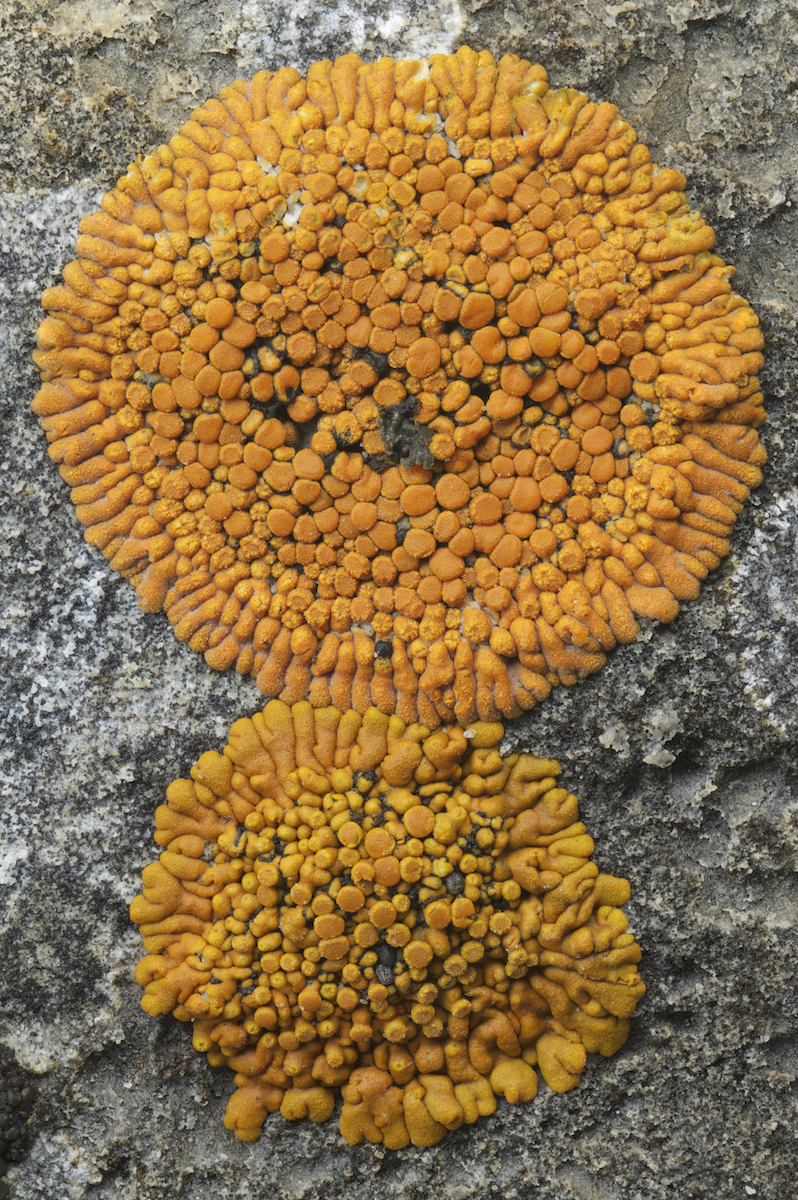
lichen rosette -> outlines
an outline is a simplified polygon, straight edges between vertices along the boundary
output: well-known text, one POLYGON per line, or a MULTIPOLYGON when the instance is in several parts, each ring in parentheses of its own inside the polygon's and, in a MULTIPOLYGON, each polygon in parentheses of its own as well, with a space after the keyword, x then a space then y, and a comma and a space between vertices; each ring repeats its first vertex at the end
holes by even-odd
POLYGON ((370 706, 428 726, 519 715, 549 693, 600 668, 613 645, 635 639, 640 617, 669 621, 728 550, 731 529, 765 458, 755 430, 764 419, 758 383, 762 341, 755 313, 731 288, 733 269, 712 253, 714 233, 685 202, 683 175, 657 166, 616 108, 569 89, 549 89, 541 66, 466 49, 422 64, 346 57, 313 65, 304 79, 292 67, 238 81, 198 109, 170 142, 132 165, 82 228, 62 285, 46 291, 36 359, 45 381, 34 403, 90 541, 133 583, 145 610, 164 609, 176 632, 214 666, 253 675, 266 695, 363 712, 370 706))
POLYGON ((640 950, 619 907, 629 899, 628 881, 599 873, 576 797, 558 784, 559 763, 527 754, 500 754, 501 724, 444 727, 434 732, 370 708, 365 714, 274 700, 252 718, 236 721, 224 753, 206 752, 186 778, 173 783, 155 817, 161 860, 144 869, 144 891, 130 907, 148 950, 137 969, 145 1012, 194 1021, 194 1046, 237 1074, 225 1122, 243 1141, 257 1138, 268 1112, 322 1122, 330 1117, 341 1089, 340 1131, 348 1142, 384 1142, 389 1148, 434 1144, 452 1130, 495 1111, 497 1094, 514 1103, 535 1097, 539 1073, 555 1092, 576 1086, 589 1052, 611 1055, 625 1042, 635 1005, 645 989, 637 972, 640 950))

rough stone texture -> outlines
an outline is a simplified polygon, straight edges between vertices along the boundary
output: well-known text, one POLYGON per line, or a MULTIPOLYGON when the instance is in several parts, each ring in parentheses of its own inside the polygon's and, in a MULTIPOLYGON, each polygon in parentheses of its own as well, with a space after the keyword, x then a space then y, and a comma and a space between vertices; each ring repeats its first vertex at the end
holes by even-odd
POLYGON ((796 850, 798 705, 793 684, 798 640, 798 492, 795 486, 796 191, 798 82, 794 9, 773 0, 537 4, 522 0, 441 0, 436 4, 284 0, 68 0, 10 0, 0 14, 0 170, 4 199, 0 213, 0 329, 2 648, 0 884, 6 895, 0 964, 0 1040, 39 1076, 32 1152, 7 1178, 14 1200, 194 1200, 251 1195, 253 1185, 285 1200, 451 1197, 626 1200, 783 1198, 794 1193, 796 1173, 796 850), (252 681, 211 673, 202 659, 174 641, 164 616, 143 616, 131 591, 85 543, 28 404, 37 383, 30 363, 39 294, 69 257, 78 220, 134 157, 168 136, 196 103, 237 76, 290 61, 299 67, 346 50, 411 57, 463 42, 544 62, 552 78, 617 102, 661 163, 680 167, 767 332, 770 463, 764 483, 738 524, 731 556, 671 628, 651 628, 635 646, 620 650, 600 675, 559 695, 508 731, 508 743, 561 758, 595 840, 600 865, 633 881, 631 911, 649 987, 625 1049, 612 1061, 593 1060, 577 1090, 514 1109, 501 1100, 495 1117, 458 1131, 430 1150, 346 1146, 336 1129, 269 1118, 261 1141, 244 1147, 220 1123, 232 1080, 193 1053, 186 1027, 144 1016, 131 969, 140 949, 126 909, 151 850, 151 816, 167 782, 187 770, 201 749, 223 746, 228 725, 263 702, 252 681))

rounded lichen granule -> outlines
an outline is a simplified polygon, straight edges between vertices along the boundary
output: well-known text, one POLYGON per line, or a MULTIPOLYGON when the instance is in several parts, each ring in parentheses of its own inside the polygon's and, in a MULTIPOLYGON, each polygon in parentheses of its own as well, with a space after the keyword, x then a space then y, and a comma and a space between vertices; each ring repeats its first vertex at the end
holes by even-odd
POLYGON ((569 89, 549 90, 542 67, 465 48, 425 64, 345 58, 313 65, 304 79, 292 67, 238 81, 198 109, 169 144, 132 166, 82 227, 63 285, 47 290, 36 358, 45 382, 34 402, 90 540, 133 583, 145 610, 164 609, 176 632, 214 666, 253 675, 266 695, 364 711, 370 705, 428 725, 520 715, 551 691, 600 668, 613 645, 635 639, 639 617, 670 621, 728 549, 731 529, 766 456, 755 432, 764 419, 758 381, 762 341, 755 313, 731 288, 732 268, 711 252, 715 234, 685 202, 683 175, 657 167, 617 109, 569 89))
POLYGON ((434 732, 371 708, 364 714, 272 700, 256 716, 235 722, 225 753, 205 752, 187 778, 173 783, 155 817, 161 861, 144 868, 144 892, 130 906, 148 951, 136 970, 146 1012, 194 1022, 194 1046, 237 1074, 224 1123, 243 1140, 256 1139, 268 1112, 323 1122, 332 1115, 337 1088, 343 1097, 340 1130, 348 1142, 381 1141, 391 1148, 434 1144, 450 1131, 495 1111, 497 1094, 514 1103, 535 1097, 539 1071, 550 1088, 561 1093, 577 1085, 589 1051, 611 1056, 624 1043, 643 985, 637 972, 640 950, 619 907, 629 899, 628 881, 601 874, 591 858, 594 843, 579 818, 577 798, 558 784, 559 763, 527 754, 501 755, 502 724, 451 725, 434 732))

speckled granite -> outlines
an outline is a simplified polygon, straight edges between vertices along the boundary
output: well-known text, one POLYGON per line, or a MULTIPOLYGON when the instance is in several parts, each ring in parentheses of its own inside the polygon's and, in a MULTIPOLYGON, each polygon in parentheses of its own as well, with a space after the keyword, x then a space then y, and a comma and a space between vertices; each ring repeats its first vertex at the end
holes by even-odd
POLYGON ((39 1076, 32 1152, 8 1173, 8 1191, 15 1200, 225 1200, 267 1192, 287 1200, 448 1197, 556 1200, 767 1200, 795 1195, 796 1148, 796 938, 798 569, 798 492, 795 485, 796 283, 798 273, 795 15, 789 6, 767 0, 654 6, 639 0, 544 5, 483 0, 383 3, 112 0, 11 0, 0 15, 0 188, 0 325, 2 647, 0 886, 5 900, 0 937, 0 1040, 39 1076), (193 1053, 185 1027, 143 1015, 131 970, 139 947, 126 910, 151 847, 151 817, 166 784, 208 747, 222 748, 229 723, 263 703, 252 681, 216 674, 171 635, 165 617, 142 615, 131 590, 86 546, 28 405, 36 383, 30 360, 39 294, 67 260, 78 220, 135 155, 168 136, 196 103, 234 77, 288 61, 299 67, 346 50, 411 57, 465 42, 500 53, 512 50, 546 65, 552 78, 617 102, 661 162, 686 171, 693 199, 717 230, 719 252, 738 266, 738 286, 757 308, 768 339, 767 479, 738 523, 732 554, 677 622, 616 653, 600 675, 555 697, 511 729, 508 742, 560 758, 595 840, 601 868, 632 879, 631 913, 649 987, 626 1047, 611 1061, 591 1061, 578 1089, 513 1109, 500 1100, 498 1114, 426 1151, 345 1146, 336 1129, 270 1118, 259 1143, 240 1145, 220 1123, 231 1081, 193 1053))

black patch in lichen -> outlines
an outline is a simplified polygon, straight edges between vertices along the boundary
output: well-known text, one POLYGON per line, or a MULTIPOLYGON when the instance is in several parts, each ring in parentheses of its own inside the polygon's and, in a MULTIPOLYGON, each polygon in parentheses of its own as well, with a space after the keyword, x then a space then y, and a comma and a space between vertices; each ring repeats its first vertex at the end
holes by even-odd
POLYGON ((420 466, 431 469, 435 461, 428 448, 433 435, 433 431, 415 421, 416 404, 415 397, 407 396, 398 404, 380 409, 378 420, 379 429, 385 445, 385 457, 390 461, 409 466, 420 466))

